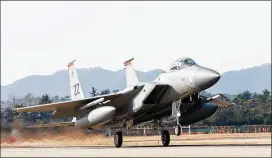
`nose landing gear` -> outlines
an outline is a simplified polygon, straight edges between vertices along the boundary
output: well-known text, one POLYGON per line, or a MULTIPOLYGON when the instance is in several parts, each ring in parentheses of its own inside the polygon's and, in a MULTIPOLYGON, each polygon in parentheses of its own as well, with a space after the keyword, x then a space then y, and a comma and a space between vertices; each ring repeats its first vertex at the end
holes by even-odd
POLYGON ((181 132, 181 125, 179 123, 179 117, 181 116, 180 112, 177 112, 177 114, 176 118, 177 124, 175 128, 175 132, 176 136, 180 136, 181 132))
POLYGON ((181 102, 181 100, 176 100, 178 101, 174 101, 172 104, 172 113, 171 117, 174 118, 176 118, 176 122, 177 124, 175 128, 175 135, 178 136, 181 134, 181 125, 179 124, 179 120, 181 116, 180 108, 181 102))
POLYGON ((181 126, 179 125, 178 124, 175 128, 175 132, 176 136, 180 136, 181 132, 181 126))

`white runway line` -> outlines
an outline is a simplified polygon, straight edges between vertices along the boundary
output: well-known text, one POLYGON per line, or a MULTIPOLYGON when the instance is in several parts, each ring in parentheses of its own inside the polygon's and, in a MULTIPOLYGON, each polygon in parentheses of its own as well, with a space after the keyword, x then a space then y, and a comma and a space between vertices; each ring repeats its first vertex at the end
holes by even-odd
POLYGON ((71 147, 65 148, 1 148, 1 157, 39 157, 43 156, 50 157, 108 157, 141 157, 145 156, 162 157, 197 157, 237 157, 241 156, 246 157, 271 157, 271 146, 266 146, 193 146, 155 147, 148 147, 110 148, 97 148, 87 147, 81 148, 77 147, 75 148, 71 147))

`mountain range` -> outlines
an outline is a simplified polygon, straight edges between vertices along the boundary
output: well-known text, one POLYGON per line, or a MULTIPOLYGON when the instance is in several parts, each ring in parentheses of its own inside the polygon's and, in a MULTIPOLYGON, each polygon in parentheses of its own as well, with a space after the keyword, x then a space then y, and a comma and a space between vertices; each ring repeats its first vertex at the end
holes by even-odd
MULTIPOLYGON (((215 93, 236 94, 242 91, 248 90, 252 92, 260 93, 263 89, 267 89, 271 91, 271 63, 265 64, 245 69, 230 71, 223 73, 218 83, 212 87, 206 90, 207 92, 215 94, 215 93)), ((17 97, 23 97, 29 92, 33 93, 34 95, 39 96, 46 93, 50 96, 54 96, 56 95, 61 96, 70 95, 69 83, 68 70, 60 70, 51 75, 36 75, 28 76, 19 80, 18 80, 11 84, 3 86, 1 86, 1 100, 7 100, 11 94, 17 97)), ((121 89, 125 88, 126 84, 125 71, 123 69, 116 71, 105 70, 105 69, 98 67, 88 69, 87 68, 77 69, 78 74, 85 96, 90 96, 88 92, 89 92, 93 86, 99 90, 109 89, 112 90, 117 89, 121 89)), ((154 80, 164 70, 157 69, 146 72, 136 71, 138 77, 141 82, 150 82, 154 80)))

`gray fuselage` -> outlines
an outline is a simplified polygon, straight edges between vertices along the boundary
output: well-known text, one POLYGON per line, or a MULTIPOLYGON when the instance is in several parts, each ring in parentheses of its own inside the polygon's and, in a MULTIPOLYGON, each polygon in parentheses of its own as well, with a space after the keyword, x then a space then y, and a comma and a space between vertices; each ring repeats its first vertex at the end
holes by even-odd
MULTIPOLYGON (((146 83, 141 90, 133 96, 131 100, 124 106, 116 110, 120 112, 114 116, 116 121, 112 121, 104 125, 106 126, 110 126, 115 123, 120 122, 120 120, 127 121, 133 121, 133 125, 141 123, 152 120, 152 119, 166 117, 171 115, 172 103, 177 100, 181 99, 182 100, 190 95, 197 94, 202 91, 212 86, 218 81, 220 77, 219 73, 211 69, 199 66, 195 64, 190 66, 184 67, 181 69, 173 70, 169 69, 161 74, 151 83, 146 83)), ((185 108, 185 104, 181 104, 181 108, 183 105, 185 108)))

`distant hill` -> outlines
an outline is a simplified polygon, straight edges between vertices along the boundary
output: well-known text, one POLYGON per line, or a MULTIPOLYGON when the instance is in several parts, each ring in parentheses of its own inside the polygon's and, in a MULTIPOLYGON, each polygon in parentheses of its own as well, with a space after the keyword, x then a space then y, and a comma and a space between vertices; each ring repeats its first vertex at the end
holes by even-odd
MULTIPOLYGON (((70 95, 69 78, 67 70, 61 70, 51 75, 38 75, 28 76, 17 81, 11 84, 5 86, 1 86, 1 100, 7 100, 11 93, 17 97, 21 97, 25 96, 29 92, 39 96, 46 93, 50 96, 54 96, 57 95, 61 96, 70 95)), ((92 86, 99 90, 108 89, 112 90, 115 89, 124 89, 126 86, 126 81, 124 68, 118 71, 113 71, 107 70, 97 67, 88 69, 84 68, 81 69, 77 69, 78 76, 82 86, 85 96, 90 96, 88 92, 90 91, 92 86)), ((136 71, 140 81, 143 82, 150 82, 156 78, 163 70, 156 69, 158 70, 147 71, 149 72, 136 71)))
MULTIPOLYGON (((252 92, 261 92, 265 88, 271 91, 271 64, 263 64, 263 65, 250 68, 246 69, 231 71, 225 73, 221 75, 221 78, 217 84, 211 88, 206 90, 208 92, 213 94, 218 93, 235 94, 241 91, 248 90, 252 92)), ((51 75, 38 75, 28 76, 17 81, 11 84, 5 86, 1 86, 1 100, 7 100, 11 93, 17 97, 23 97, 29 92, 39 96, 46 93, 52 96, 58 95, 61 96, 70 95, 69 83, 69 79, 67 70, 61 70, 51 75)), ((82 85, 85 96, 89 96, 88 92, 89 92, 92 86, 100 90, 107 89, 107 88, 111 90, 116 89, 121 89, 125 88, 125 74, 124 69, 118 71, 114 71, 106 70, 98 67, 87 69, 85 68, 81 69, 77 69, 79 78, 82 85)), ((147 72, 137 71, 136 72, 141 82, 150 82, 156 78, 163 70, 158 69, 156 70, 152 70, 147 72)))
POLYGON ((267 64, 264 64, 260 66, 257 66, 250 68, 239 70, 225 72, 221 77, 217 84, 210 88, 206 90, 207 92, 212 93, 218 93, 235 94, 248 90, 252 92, 262 93, 260 92, 265 89, 269 89, 267 90, 271 91, 271 63, 267 64))

